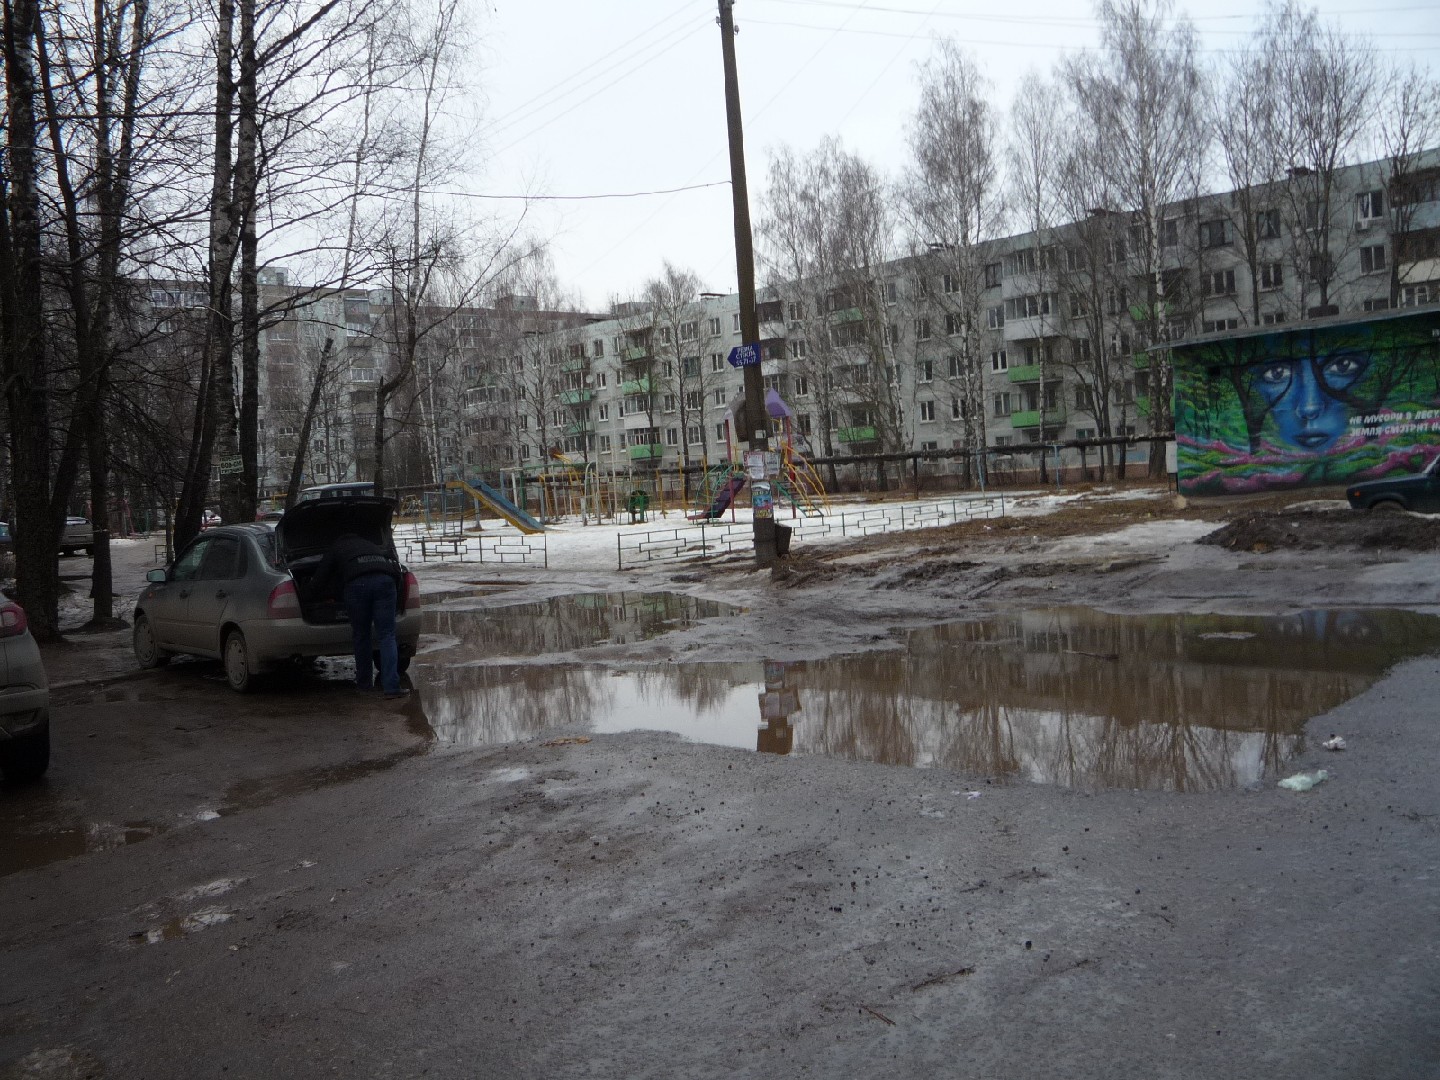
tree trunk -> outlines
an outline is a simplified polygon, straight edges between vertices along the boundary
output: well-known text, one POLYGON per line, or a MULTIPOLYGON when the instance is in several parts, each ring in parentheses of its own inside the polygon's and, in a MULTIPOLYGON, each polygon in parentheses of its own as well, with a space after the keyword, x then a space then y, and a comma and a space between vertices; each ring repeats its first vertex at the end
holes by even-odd
POLYGON ((312 388, 300 429, 299 439, 290 474, 284 508, 288 509, 296 504, 303 476, 303 467, 309 444, 310 434, 328 373, 328 363, 334 339, 326 338, 324 343, 312 388))

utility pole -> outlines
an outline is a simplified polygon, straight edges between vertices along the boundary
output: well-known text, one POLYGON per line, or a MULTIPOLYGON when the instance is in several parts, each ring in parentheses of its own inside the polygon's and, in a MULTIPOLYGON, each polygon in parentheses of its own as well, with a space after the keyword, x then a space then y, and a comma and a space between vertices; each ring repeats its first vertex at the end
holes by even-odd
MULTIPOLYGON (((740 323, 742 343, 759 348, 760 336, 755 286, 754 259, 743 144, 743 135, 734 40, 733 0, 718 0, 725 84, 725 94, 732 187, 740 323)), ((757 362, 743 367, 744 387, 744 428, 739 434, 748 446, 747 469, 757 459, 762 462, 768 460, 768 415, 765 407, 762 365, 757 362)), ((762 569, 773 565, 777 560, 776 529, 773 513, 771 476, 757 477, 752 470, 750 478, 756 563, 762 569)))

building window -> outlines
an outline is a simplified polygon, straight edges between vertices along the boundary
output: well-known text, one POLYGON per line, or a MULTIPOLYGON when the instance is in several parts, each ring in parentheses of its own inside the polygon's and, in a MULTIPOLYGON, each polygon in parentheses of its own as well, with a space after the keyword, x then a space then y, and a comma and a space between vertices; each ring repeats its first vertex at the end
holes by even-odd
POLYGON ((894 345, 898 342, 899 338, 898 324, 892 323, 887 323, 883 328, 883 343, 886 345, 894 345))
POLYGON ((1310 199, 1306 201, 1301 224, 1306 231, 1313 232, 1319 231, 1325 227, 1327 216, 1325 204, 1322 200, 1310 199))
POLYGON ((946 273, 942 279, 942 291, 946 294, 953 294, 959 291, 959 283, 957 275, 946 273))
POLYGON ((1002 329, 1005 324, 1005 309, 1004 305, 998 305, 987 309, 987 325, 989 329, 1002 329))
POLYGON ((1257 211, 1255 217, 1255 231, 1258 239, 1277 239, 1280 235, 1280 211, 1273 208, 1257 211))
POLYGON ((713 317, 708 320, 708 329, 710 336, 719 336, 721 332, 721 320, 717 317, 713 317))
POLYGON ((686 440, 688 444, 693 445, 699 444, 703 441, 702 434, 702 427, 699 425, 689 425, 686 429, 686 440))
POLYGON ((963 417, 960 398, 952 396, 951 401, 951 420, 961 420, 963 417))
POLYGON ((1361 247, 1360 252, 1361 269, 1363 274, 1372 274, 1382 272, 1386 269, 1386 252, 1385 245, 1377 245, 1361 247))
POLYGON ((1175 218, 1162 219, 1160 233, 1162 247, 1176 247, 1179 243, 1179 219, 1175 218))
POLYGON ((1202 320, 1202 333, 1212 333, 1236 330, 1238 326, 1238 319, 1233 317, 1213 320, 1202 320))
POLYGON ((1202 249, 1212 249, 1227 246, 1230 242, 1230 235, 1229 222, 1225 219, 1217 219, 1200 223, 1199 228, 1199 244, 1202 249))
POLYGON ((790 357, 794 359, 803 359, 807 354, 807 344, 805 340, 801 339, 793 339, 788 341, 787 346, 790 357))
POLYGON ((947 336, 952 336, 961 332, 964 326, 964 319, 959 313, 948 313, 946 316, 946 331, 947 336))
POLYGON ((1008 366, 1006 350, 1001 350, 996 350, 991 352, 991 367, 993 372, 1005 372, 1008 366))
POLYGON ((1356 215, 1357 223, 1366 224, 1380 219, 1384 213, 1384 194, 1382 190, 1376 189, 1359 193, 1356 198, 1356 215))
POLYGON ((1268 326, 1279 325, 1284 323, 1288 320, 1282 311, 1261 312, 1261 324, 1268 326))
POLYGON ((797 375, 792 377, 792 394, 796 397, 806 397, 809 395, 808 378, 802 375, 797 375))
POLYGON ((725 365, 725 359, 723 355, 719 353, 711 353, 711 364, 710 369, 712 373, 723 373, 725 365))
POLYGON ((1091 387, 1084 385, 1075 386, 1075 406, 1078 411, 1093 412, 1094 406, 1093 391, 1091 387))
POLYGON ((989 263, 984 266, 984 283, 986 288, 992 288, 1001 286, 1003 278, 1003 264, 1000 262, 989 263))
POLYGON ((1236 289, 1234 269, 1228 269, 1208 273, 1204 279, 1204 293, 1208 296, 1234 296, 1236 289))
POLYGON ((1309 257, 1307 261, 1307 280, 1312 283, 1319 283, 1330 278, 1330 265, 1328 257, 1324 254, 1317 254, 1309 257))
POLYGON ((947 356, 947 376, 950 378, 958 378, 962 372, 962 362, 959 354, 951 354, 947 356))
POLYGON ((677 428, 666 428, 664 432, 664 439, 665 445, 673 447, 679 445, 679 433, 677 428))
POLYGON ((610 418, 610 408, 608 403, 602 403, 597 406, 597 417, 598 421, 608 421, 610 418))
POLYGON ((693 320, 684 322, 680 326, 680 340, 685 341, 694 340, 698 335, 698 321, 693 320))
POLYGON ((920 383, 930 383, 933 378, 933 361, 925 360, 917 362, 917 381, 920 383))
POLYGON ((1025 248, 1012 253, 1010 257, 1012 272, 1016 274, 1034 273, 1038 267, 1035 248, 1025 248))
POLYGON ((1261 263, 1258 268, 1259 272, 1259 284, 1261 290, 1273 290, 1281 288, 1283 284, 1283 264, 1279 262, 1261 263))
POLYGON ((1421 306, 1430 303, 1432 298, 1435 294, 1436 290, 1432 288, 1432 283, 1424 283, 1404 286, 1401 290, 1399 307, 1406 307, 1421 306))
POLYGON ((732 314, 732 331, 737 333, 741 331, 740 317, 739 312, 732 314))
POLYGON ((998 418, 1002 418, 1010 416, 1012 411, 1011 393, 1007 392, 995 393, 993 400, 994 408, 994 416, 998 418))
POLYGON ((933 422, 935 419, 935 404, 933 400, 928 401, 922 401, 918 403, 919 415, 919 420, 923 422, 933 422))
POLYGON ((1390 309, 1390 303, 1388 298, 1375 298, 1373 299, 1365 300, 1362 305, 1365 312, 1371 312, 1384 311, 1390 309))
POLYGON ((915 336, 917 341, 923 341, 930 339, 930 323, 928 318, 921 318, 914 321, 915 336))
POLYGON ((713 393, 713 404, 718 407, 723 408, 726 403, 726 391, 723 389, 716 389, 713 393))
POLYGON ((787 304, 787 315, 789 320, 793 322, 802 320, 804 317, 804 308, 803 304, 797 301, 792 301, 787 304))

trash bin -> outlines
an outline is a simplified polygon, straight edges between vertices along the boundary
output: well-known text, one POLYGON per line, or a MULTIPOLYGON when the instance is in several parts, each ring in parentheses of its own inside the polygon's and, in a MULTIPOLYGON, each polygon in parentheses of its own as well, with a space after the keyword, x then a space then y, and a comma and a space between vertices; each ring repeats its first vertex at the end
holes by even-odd
POLYGON ((777 523, 775 527, 775 540, 777 556, 783 557, 788 556, 789 552, 792 530, 790 526, 782 525, 777 523))

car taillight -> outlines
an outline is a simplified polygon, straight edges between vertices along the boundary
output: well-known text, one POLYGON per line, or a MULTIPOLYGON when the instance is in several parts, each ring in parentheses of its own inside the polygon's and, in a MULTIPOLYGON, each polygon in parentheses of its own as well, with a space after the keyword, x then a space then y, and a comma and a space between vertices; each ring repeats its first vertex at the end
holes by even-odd
POLYGON ((300 617, 302 613, 298 593, 293 580, 287 580, 274 587, 269 596, 267 606, 267 616, 271 618, 291 618, 300 617))
POLYGON ((405 575, 405 600, 404 611, 416 611, 420 609, 421 605, 420 591, 417 579, 413 572, 407 571, 405 575))
POLYGON ((0 606, 0 637, 17 636, 26 632, 28 624, 27 617, 22 607, 13 602, 7 602, 0 606))

